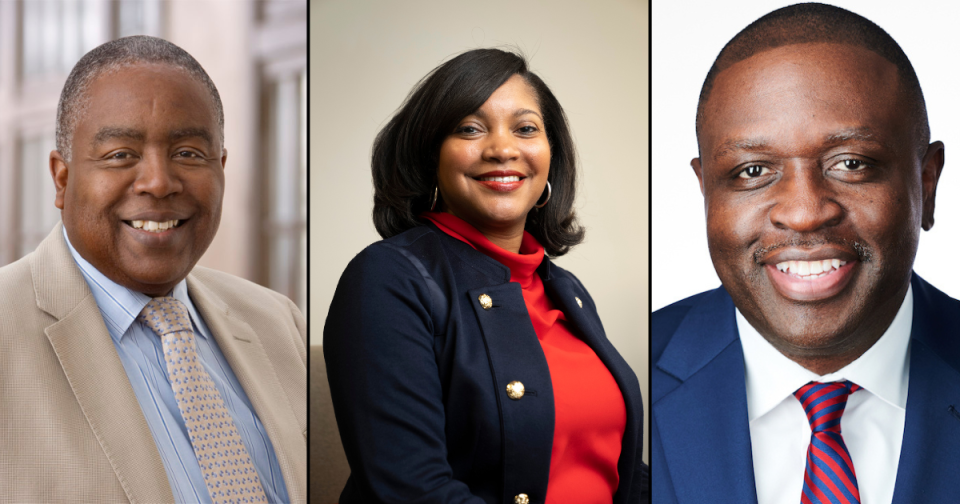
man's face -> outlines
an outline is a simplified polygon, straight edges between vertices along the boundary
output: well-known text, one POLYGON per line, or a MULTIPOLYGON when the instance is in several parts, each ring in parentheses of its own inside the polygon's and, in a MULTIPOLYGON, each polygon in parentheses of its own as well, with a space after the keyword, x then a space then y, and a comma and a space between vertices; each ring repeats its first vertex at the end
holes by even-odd
POLYGON ((72 136, 72 159, 66 162, 56 150, 51 155, 51 169, 57 189, 56 206, 62 210, 62 219, 71 243, 85 259, 112 280, 131 289, 155 296, 166 294, 187 275, 210 244, 219 225, 223 195, 226 152, 222 147, 213 100, 205 86, 180 69, 158 64, 138 64, 99 76, 86 91, 87 105, 72 136))
POLYGON ((767 50, 722 70, 705 105, 699 138, 701 157, 693 162, 705 200, 709 248, 716 271, 741 312, 769 341, 788 357, 813 360, 845 354, 857 357, 880 336, 892 320, 907 290, 921 226, 932 227, 934 193, 944 153, 939 141, 922 150, 909 100, 900 90, 896 66, 874 53, 859 47, 835 44, 798 44, 767 50))

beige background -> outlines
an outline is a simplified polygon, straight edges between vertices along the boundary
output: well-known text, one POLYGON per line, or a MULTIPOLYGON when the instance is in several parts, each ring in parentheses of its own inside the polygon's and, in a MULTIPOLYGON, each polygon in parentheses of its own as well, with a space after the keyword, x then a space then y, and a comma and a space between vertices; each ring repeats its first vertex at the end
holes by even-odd
MULTIPOLYGON (((579 153, 582 171, 577 200, 578 215, 587 230, 586 241, 556 262, 577 275, 595 299, 608 336, 638 375, 644 395, 644 410, 648 412, 648 70, 647 1, 637 0, 596 0, 451 2, 436 0, 397 1, 381 0, 311 0, 310 8, 310 288, 311 344, 321 344, 323 323, 339 277, 348 262, 366 246, 379 239, 372 223, 371 147, 376 134, 397 109, 415 84, 429 71, 453 55, 472 48, 516 46, 527 56, 533 70, 550 86, 567 113, 579 153)), ((644 436, 645 453, 649 453, 648 438, 644 436)))

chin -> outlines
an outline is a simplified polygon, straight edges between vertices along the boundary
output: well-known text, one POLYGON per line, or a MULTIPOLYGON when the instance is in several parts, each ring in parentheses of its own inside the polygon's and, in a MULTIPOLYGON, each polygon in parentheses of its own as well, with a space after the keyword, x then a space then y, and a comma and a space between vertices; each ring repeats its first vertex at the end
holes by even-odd
POLYGON ((138 286, 134 289, 149 294, 164 294, 168 292, 178 283, 186 277, 191 268, 151 268, 141 268, 134 271, 128 270, 126 275, 130 283, 138 286))

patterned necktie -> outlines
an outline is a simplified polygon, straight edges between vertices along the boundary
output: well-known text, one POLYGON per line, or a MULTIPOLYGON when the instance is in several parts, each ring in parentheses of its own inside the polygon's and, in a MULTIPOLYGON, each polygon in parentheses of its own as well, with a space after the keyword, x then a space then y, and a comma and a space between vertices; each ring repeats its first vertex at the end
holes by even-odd
POLYGON ((185 304, 172 297, 157 297, 148 303, 138 318, 161 337, 166 365, 172 387, 192 445, 213 503, 242 503, 267 502, 259 478, 235 425, 212 379, 198 359, 191 322, 185 304))
POLYGON ((801 503, 806 504, 860 504, 860 495, 852 460, 841 435, 841 419, 849 395, 862 388, 849 381, 825 383, 811 382, 798 389, 794 394, 803 406, 812 430, 811 441, 807 452, 801 503))

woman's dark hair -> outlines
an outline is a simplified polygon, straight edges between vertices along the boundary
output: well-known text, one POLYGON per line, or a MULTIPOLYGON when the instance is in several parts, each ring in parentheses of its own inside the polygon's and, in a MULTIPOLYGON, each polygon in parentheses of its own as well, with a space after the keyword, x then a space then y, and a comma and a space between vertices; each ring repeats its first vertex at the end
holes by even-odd
POLYGON ((376 230, 385 239, 424 223, 417 215, 429 210, 437 183, 440 146, 463 118, 477 111, 498 88, 514 75, 520 75, 534 90, 540 106, 551 151, 551 159, 548 180, 552 188, 552 194, 546 206, 529 212, 525 227, 544 247, 547 254, 554 257, 563 255, 583 240, 584 231, 577 221, 573 207, 577 179, 576 153, 564 111, 545 83, 528 69, 525 59, 520 55, 496 49, 475 49, 459 55, 436 68, 419 82, 396 114, 378 134, 373 146, 372 169, 375 192, 373 218, 376 230))

